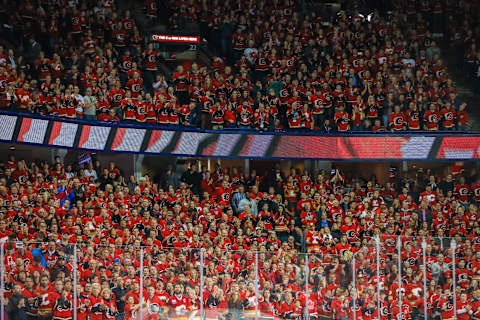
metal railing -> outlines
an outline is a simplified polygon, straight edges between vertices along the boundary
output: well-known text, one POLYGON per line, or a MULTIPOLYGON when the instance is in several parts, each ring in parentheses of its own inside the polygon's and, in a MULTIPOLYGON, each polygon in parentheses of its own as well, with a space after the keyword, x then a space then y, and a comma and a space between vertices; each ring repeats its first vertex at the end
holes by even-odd
POLYGON ((91 313, 107 313, 111 315, 124 315, 125 319, 147 319, 154 314, 159 319, 181 317, 192 319, 274 319, 278 318, 321 319, 345 317, 356 320, 367 314, 374 319, 435 319, 438 313, 451 313, 451 318, 456 318, 458 294, 465 291, 466 272, 459 277, 456 268, 472 268, 459 261, 457 256, 475 248, 470 239, 456 238, 425 238, 382 235, 372 239, 360 248, 339 249, 338 255, 322 248, 312 248, 306 253, 291 251, 266 251, 262 245, 253 243, 250 250, 223 250, 219 247, 199 248, 142 246, 138 243, 126 246, 118 246, 111 244, 49 242, 45 243, 3 241, 1 248, 1 312, 2 320, 16 285, 21 282, 23 290, 34 293, 26 302, 25 313, 46 316, 55 316, 57 312, 70 313, 73 319, 91 313), (115 293, 115 303, 107 305, 109 290, 115 293), (99 296, 104 299, 91 304, 86 297, 99 296), (46 299, 51 291, 58 302, 52 303, 46 299), (185 301, 180 299, 181 294, 186 297, 185 301), (432 299, 436 299, 436 309, 432 299))

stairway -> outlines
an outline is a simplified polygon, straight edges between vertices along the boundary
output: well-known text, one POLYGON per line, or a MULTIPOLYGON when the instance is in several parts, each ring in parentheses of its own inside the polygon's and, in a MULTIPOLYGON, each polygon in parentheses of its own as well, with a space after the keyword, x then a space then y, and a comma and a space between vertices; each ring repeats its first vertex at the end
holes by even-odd
POLYGON ((469 123, 471 131, 480 132, 480 107, 479 103, 480 99, 480 93, 473 90, 464 72, 458 69, 456 53, 447 41, 444 40, 440 42, 442 58, 457 88, 459 100, 467 103, 467 110, 469 113, 469 123))

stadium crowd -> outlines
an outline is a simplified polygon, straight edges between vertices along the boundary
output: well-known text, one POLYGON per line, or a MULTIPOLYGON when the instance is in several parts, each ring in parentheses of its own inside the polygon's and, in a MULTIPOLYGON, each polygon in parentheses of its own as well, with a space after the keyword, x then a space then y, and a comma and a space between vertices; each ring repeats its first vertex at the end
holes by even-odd
POLYGON ((364 181, 356 177, 346 177, 340 170, 314 175, 294 169, 284 173, 277 166, 262 176, 253 171, 246 177, 240 168, 215 168, 212 172, 199 170, 195 162, 179 177, 170 166, 156 182, 146 175, 137 182, 134 177, 125 177, 113 162, 105 165, 96 160, 81 168, 56 159, 55 163, 39 162, 28 163, 11 156, 0 165, 0 238, 5 240, 5 293, 8 319, 71 319, 74 301, 78 309, 77 319, 138 319, 141 305, 145 319, 198 319, 201 304, 207 319, 305 319, 353 319, 354 312, 357 319, 422 319, 425 306, 429 319, 454 319, 473 319, 480 319, 480 231, 478 205, 480 198, 480 178, 454 170, 445 175, 427 170, 414 172, 381 185, 373 179, 364 181), (355 254, 356 303, 353 309, 352 258, 355 254), (380 240, 379 261, 372 238, 377 236, 380 240), (426 267, 422 260, 422 239, 426 239, 426 267), (452 268, 452 238, 456 243, 455 256, 457 263, 452 268), (427 278, 426 303, 423 297, 423 271, 427 278), (73 295, 75 260, 76 264, 76 301, 73 295), (399 253, 396 244, 399 236, 403 244, 399 253), (200 291, 200 273, 204 287, 200 291), (258 252, 258 268, 255 261, 258 252))
MULTIPOLYGON (((151 43, 146 44, 143 35, 128 10, 120 12, 113 1, 69 1, 66 6, 60 1, 25 1, 6 2, 1 17, 6 21, 5 36, 19 47, 11 48, 0 47, 0 95, 3 108, 73 119, 78 119, 220 129, 229 128, 265 130, 377 131, 430 130, 468 130, 468 106, 457 99, 457 91, 440 56, 440 50, 430 31, 438 7, 426 0, 419 13, 410 5, 396 8, 392 15, 375 13, 367 19, 357 12, 348 15, 342 11, 329 22, 313 14, 300 15, 292 1, 231 1, 221 6, 215 1, 171 1, 173 27, 180 27, 188 21, 197 21, 217 54, 211 66, 204 66, 194 61, 183 63, 170 75, 161 74, 158 67, 161 56, 151 43)), ((153 19, 157 16, 156 0, 146 0, 146 15, 153 19)), ((463 1, 448 4, 448 10, 462 10, 466 7, 463 1)))

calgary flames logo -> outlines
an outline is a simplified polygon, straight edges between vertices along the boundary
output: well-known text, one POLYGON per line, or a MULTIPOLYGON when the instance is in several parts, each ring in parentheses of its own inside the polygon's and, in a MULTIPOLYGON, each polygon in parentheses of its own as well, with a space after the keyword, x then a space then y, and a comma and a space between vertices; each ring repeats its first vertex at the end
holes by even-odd
POLYGON ((445 119, 448 120, 453 120, 454 118, 454 117, 452 112, 449 112, 445 114, 445 119))
POLYGON ((385 245, 388 246, 395 246, 395 241, 392 239, 386 239, 385 241, 385 245))
POLYGON ((116 102, 120 102, 122 99, 122 95, 120 94, 116 94, 113 96, 113 100, 116 102))
POLYGON ((355 230, 349 230, 347 233, 347 238, 352 239, 356 238, 356 234, 355 230))
POLYGON ((230 194, 228 193, 223 193, 222 196, 223 201, 230 201, 230 194))
POLYGON ((450 311, 454 309, 453 304, 451 302, 447 302, 445 306, 445 309, 448 311, 450 311))
POLYGON ((393 120, 394 125, 400 126, 403 125, 404 121, 403 122, 403 117, 395 117, 393 120))
POLYGON ((331 305, 329 303, 325 303, 323 306, 323 311, 326 312, 331 312, 331 305))
POLYGON ((141 88, 139 84, 135 84, 133 85, 132 86, 132 91, 135 92, 139 92, 141 88))
POLYGON ((416 259, 412 257, 408 258, 407 260, 411 267, 412 266, 416 265, 416 259))
POLYGON ((380 312, 381 315, 383 316, 387 316, 389 314, 388 309, 386 306, 382 306, 384 307, 381 307, 380 312))

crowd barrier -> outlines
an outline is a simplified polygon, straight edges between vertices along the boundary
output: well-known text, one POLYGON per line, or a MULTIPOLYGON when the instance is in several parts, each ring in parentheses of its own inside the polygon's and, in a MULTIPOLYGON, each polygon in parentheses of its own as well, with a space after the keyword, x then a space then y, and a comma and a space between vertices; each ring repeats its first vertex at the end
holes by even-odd
POLYGON ((478 249, 476 240, 459 238, 431 238, 399 237, 383 235, 366 242, 359 250, 343 250, 337 255, 317 247, 310 247, 308 252, 266 251, 262 245, 255 250, 223 250, 219 247, 201 248, 141 246, 139 240, 128 246, 93 242, 75 243, 58 241, 45 243, 23 241, 11 242, 2 241, 1 260, 1 310, 3 314, 16 283, 24 283, 24 294, 28 299, 27 313, 42 316, 63 314, 65 318, 82 319, 87 314, 108 314, 114 318, 147 320, 172 318, 197 319, 331 319, 343 311, 348 319, 435 319, 438 314, 449 308, 456 315, 458 295, 479 279, 480 275, 472 273, 472 264, 468 257, 478 249), (99 309, 95 304, 97 295, 104 296, 105 291, 111 292, 112 296, 110 305, 99 309), (189 299, 185 304, 171 301, 177 289, 189 299))

